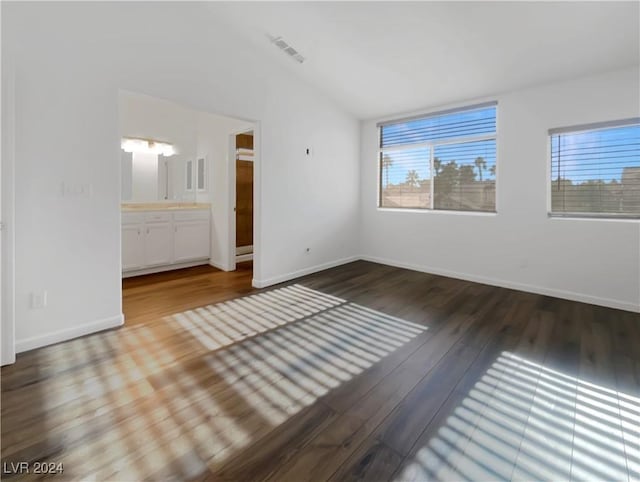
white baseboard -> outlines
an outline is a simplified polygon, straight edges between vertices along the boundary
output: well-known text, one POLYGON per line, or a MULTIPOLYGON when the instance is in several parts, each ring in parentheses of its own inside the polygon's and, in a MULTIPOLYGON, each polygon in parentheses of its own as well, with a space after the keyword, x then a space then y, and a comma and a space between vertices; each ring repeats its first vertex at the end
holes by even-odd
POLYGON ((174 264, 168 265, 158 266, 150 268, 122 272, 122 278, 126 278, 131 277, 157 273, 174 270, 181 269, 203 265, 210 264, 208 259, 203 259, 194 261, 174 264))
POLYGON ((422 272, 496 286, 548 296, 591 304, 634 312, 640 312, 640 305, 625 301, 599 297, 570 291, 560 290, 539 286, 486 277, 435 268, 409 263, 405 263, 378 257, 362 255, 360 259, 381 264, 422 272))
MULTIPOLYGON (((627 301, 598 297, 570 291, 553 289, 544 287, 446 270, 367 255, 348 257, 295 271, 263 280, 253 279, 251 284, 257 288, 263 288, 355 261, 362 260, 443 276, 533 293, 634 312, 640 312, 640 306, 627 301)), ((61 342, 100 331, 124 325, 124 315, 120 315, 82 324, 74 327, 15 341, 15 352, 20 353, 37 348, 61 342)))
POLYGON ((247 253, 249 254, 236 255, 235 259, 236 263, 238 263, 253 260, 253 254, 251 253, 247 253))
POLYGON ((14 363, 15 363, 16 359, 14 350, 9 350, 3 349, 1 354, 0 352, 0 365, 3 366, 10 365, 14 363))
POLYGON ((263 288, 287 281, 317 272, 359 260, 362 257, 356 256, 348 257, 299 270, 263 280, 253 279, 252 282, 252 286, 256 288, 263 288))
POLYGON ((16 353, 19 353, 45 346, 61 342, 100 331, 124 325, 124 315, 121 314, 116 316, 86 323, 66 329, 61 330, 16 341, 15 345, 16 353))
POLYGON ((214 267, 223 271, 230 271, 229 267, 217 262, 209 260, 209 265, 214 267))

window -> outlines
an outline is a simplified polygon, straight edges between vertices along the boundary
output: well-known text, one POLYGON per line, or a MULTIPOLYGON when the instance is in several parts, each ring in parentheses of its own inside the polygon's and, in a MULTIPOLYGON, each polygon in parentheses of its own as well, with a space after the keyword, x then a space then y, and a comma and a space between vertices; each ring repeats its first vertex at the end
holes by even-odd
POLYGON ((640 218, 640 118, 579 127, 550 130, 551 158, 551 216, 628 217, 640 218))
POLYGON ((496 142, 496 102, 487 104, 438 113, 428 116, 378 124, 380 130, 379 159, 380 180, 379 189, 379 206, 386 208, 404 208, 495 212, 496 142))

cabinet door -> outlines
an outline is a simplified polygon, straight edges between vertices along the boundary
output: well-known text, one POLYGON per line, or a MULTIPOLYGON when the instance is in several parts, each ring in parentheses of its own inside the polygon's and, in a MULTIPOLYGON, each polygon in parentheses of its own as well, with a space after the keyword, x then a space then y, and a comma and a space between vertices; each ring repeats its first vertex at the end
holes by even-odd
POLYGON ((173 247, 171 227, 170 223, 154 223, 145 225, 145 250, 144 254, 146 267, 171 264, 172 262, 172 251, 173 247))
POLYGON ((133 224, 131 225, 122 225, 121 233, 122 251, 122 270, 125 271, 142 268, 144 265, 144 243, 143 226, 140 224, 133 224))
POLYGON ((174 224, 174 263, 182 262, 199 259, 205 259, 210 257, 209 234, 210 229, 208 222, 195 221, 193 222, 178 222, 174 224))

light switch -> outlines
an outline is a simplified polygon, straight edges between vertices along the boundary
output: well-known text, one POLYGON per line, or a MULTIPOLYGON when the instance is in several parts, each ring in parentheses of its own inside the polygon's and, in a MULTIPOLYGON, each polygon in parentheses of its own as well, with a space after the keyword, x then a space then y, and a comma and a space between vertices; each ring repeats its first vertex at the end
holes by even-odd
POLYGON ((61 186, 61 194, 63 197, 78 198, 88 198, 92 197, 93 191, 93 185, 90 183, 71 183, 63 182, 61 186))
POLYGON ((32 309, 42 309, 46 307, 47 303, 47 290, 32 292, 30 298, 30 305, 32 309))

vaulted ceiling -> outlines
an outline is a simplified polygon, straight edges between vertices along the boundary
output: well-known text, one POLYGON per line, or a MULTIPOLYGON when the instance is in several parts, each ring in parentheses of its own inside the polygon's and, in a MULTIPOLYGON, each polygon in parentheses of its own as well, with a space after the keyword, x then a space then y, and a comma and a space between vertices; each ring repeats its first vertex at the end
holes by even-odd
POLYGON ((640 61, 640 2, 475 2, 232 2, 213 3, 208 6, 216 16, 248 39, 267 56, 325 92, 358 118, 370 118, 489 95, 537 84, 637 65, 640 61), (273 46, 268 36, 282 37, 307 58, 301 65, 273 46))

